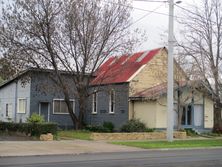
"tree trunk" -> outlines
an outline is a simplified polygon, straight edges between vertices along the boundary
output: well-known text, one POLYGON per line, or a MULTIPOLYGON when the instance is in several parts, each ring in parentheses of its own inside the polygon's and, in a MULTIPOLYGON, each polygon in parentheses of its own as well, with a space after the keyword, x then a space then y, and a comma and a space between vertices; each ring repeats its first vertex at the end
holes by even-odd
POLYGON ((86 110, 86 101, 87 97, 83 96, 80 96, 79 101, 79 110, 80 108, 79 112, 78 121, 79 119, 78 124, 78 129, 82 129, 84 126, 83 127, 84 123, 84 117, 86 110))
POLYGON ((221 110, 222 104, 221 104, 219 99, 217 99, 214 106, 214 128, 213 128, 215 132, 221 132, 222 134, 222 125, 221 110))
POLYGON ((73 125, 74 129, 78 130, 78 126, 77 126, 79 123, 79 121, 75 114, 74 115, 73 109, 71 105, 69 96, 67 91, 65 90, 63 90, 63 91, 65 97, 65 101, 67 105, 69 114, 73 123, 73 125))
POLYGON ((178 121, 177 130, 181 130, 182 128, 182 117, 183 111, 183 107, 179 106, 178 117, 178 121))

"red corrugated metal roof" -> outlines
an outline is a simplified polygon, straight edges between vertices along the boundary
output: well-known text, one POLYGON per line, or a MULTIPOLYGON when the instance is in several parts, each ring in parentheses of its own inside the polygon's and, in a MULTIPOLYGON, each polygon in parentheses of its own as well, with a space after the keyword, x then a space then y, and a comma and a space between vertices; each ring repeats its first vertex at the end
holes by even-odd
POLYGON ((95 74, 97 76, 92 80, 91 84, 93 85, 104 84, 118 83, 127 82, 129 78, 139 70, 139 68, 148 63, 162 48, 158 48, 150 51, 147 51, 135 53, 131 55, 125 55, 118 57, 110 57, 106 62, 102 64, 95 74))

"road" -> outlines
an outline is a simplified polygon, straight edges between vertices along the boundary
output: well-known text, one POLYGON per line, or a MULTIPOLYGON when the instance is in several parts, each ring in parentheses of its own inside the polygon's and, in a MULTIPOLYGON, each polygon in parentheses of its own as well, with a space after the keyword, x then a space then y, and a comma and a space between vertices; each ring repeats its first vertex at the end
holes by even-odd
POLYGON ((163 167, 222 167, 222 149, 197 149, 195 150, 178 150, 146 151, 118 153, 101 153, 91 154, 69 155, 44 156, 14 157, 0 157, 0 167, 163 167))

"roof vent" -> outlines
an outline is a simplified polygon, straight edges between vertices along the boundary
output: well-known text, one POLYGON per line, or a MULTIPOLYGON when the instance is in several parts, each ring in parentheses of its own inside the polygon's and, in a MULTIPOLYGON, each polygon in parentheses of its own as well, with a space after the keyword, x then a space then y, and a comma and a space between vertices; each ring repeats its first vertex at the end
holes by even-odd
POLYGON ((145 58, 150 51, 146 51, 139 57, 138 58, 136 61, 137 62, 139 62, 143 60, 143 58, 145 58))

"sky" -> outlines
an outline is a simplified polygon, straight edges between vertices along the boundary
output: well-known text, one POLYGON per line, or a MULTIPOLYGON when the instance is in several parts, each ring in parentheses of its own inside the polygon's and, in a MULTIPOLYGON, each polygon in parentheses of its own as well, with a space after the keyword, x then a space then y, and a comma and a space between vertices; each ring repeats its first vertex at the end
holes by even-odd
MULTIPOLYGON (((169 3, 165 0, 132 0, 133 4, 132 4, 134 8, 132 12, 132 17, 133 25, 130 27, 133 29, 138 28, 141 30, 146 32, 147 40, 142 43, 139 47, 134 49, 135 51, 139 51, 148 50, 165 46, 167 45, 168 29, 168 23, 169 3), (159 2, 154 2, 154 1, 158 1, 159 2), (146 11, 143 10, 148 10, 146 11)), ((189 9, 189 5, 193 5, 197 4, 202 0, 182 0, 182 3, 176 5, 183 7, 187 9, 189 9)), ((180 27, 175 18, 174 25, 175 37, 178 38, 180 37, 180 27)), ((183 10, 175 6, 174 10, 175 14, 174 15, 178 17, 182 14, 183 10)), ((3 0, 6 4, 10 2, 12 0, 3 0)), ((175 3, 179 0, 174 0, 175 3)), ((1 12, 0 13, 0 18, 1 16, 1 12)), ((1 11, 1 7, 0 10, 1 11)))
MULTIPOLYGON (((167 2, 146 2, 149 1, 158 1, 156 0, 145 0, 143 1, 133 0, 133 5, 134 9, 132 15, 134 24, 132 25, 132 29, 137 28, 141 29, 146 31, 147 39, 148 37, 147 41, 142 43, 142 45, 134 49, 137 51, 154 49, 155 48, 162 47, 167 45, 168 31, 168 23, 169 3, 167 2), (139 10, 135 8, 138 8, 151 11, 151 12, 139 10), (137 20, 146 15, 147 13, 147 16, 137 22, 137 20), (157 14, 159 13, 164 13, 162 14, 157 14)), ((190 5, 196 5, 201 1, 199 0, 183 0, 180 4, 176 4, 179 6, 188 9, 190 5)), ((175 37, 178 38, 180 37, 180 29, 181 27, 176 20, 175 18, 174 21, 174 27, 175 37)), ((183 12, 183 10, 175 5, 174 12, 174 16, 178 17, 182 16, 183 12)), ((157 0, 160 1, 166 1, 164 0, 157 0)), ((175 3, 178 0, 174 0, 175 3)))

